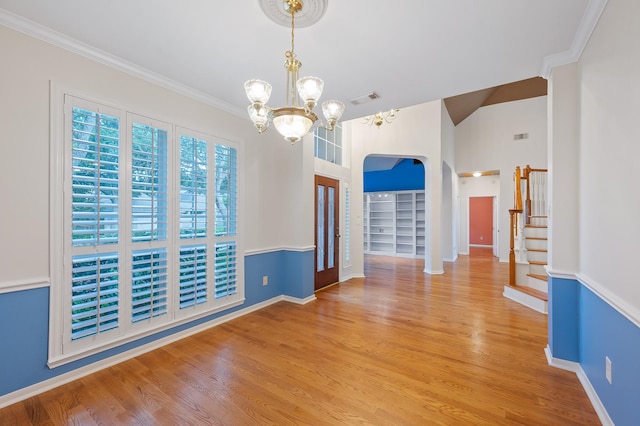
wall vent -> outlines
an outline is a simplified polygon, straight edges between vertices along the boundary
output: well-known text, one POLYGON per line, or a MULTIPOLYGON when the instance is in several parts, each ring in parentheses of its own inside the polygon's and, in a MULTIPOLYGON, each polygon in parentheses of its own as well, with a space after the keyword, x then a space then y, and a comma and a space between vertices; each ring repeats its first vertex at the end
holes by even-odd
POLYGON ((380 96, 375 92, 369 92, 371 93, 354 98, 350 100, 351 104, 356 105, 358 105, 366 103, 379 98, 380 96))
POLYGON ((513 140, 517 140, 528 139, 529 135, 528 133, 521 133, 519 134, 515 134, 513 138, 513 140))

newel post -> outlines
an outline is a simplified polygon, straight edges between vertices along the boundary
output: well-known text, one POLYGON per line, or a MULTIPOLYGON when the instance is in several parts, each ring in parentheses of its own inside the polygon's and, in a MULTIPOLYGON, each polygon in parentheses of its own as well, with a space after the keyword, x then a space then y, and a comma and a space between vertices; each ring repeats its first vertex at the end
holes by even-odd
POLYGON ((522 210, 514 209, 509 209, 510 219, 510 241, 509 264, 509 286, 515 286, 516 276, 516 263, 514 245, 515 247, 515 237, 514 233, 515 229, 516 214, 521 213, 522 210))

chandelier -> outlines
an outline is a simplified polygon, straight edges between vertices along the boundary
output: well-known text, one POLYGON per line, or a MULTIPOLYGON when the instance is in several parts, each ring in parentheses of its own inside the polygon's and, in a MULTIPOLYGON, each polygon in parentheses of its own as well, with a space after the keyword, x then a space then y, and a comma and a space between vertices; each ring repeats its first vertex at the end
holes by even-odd
POLYGON ((374 115, 364 117, 363 120, 364 123, 368 123, 370 125, 374 124, 379 127, 385 122, 390 124, 396 117, 399 109, 394 109, 384 112, 380 112, 374 115))
MULTIPOLYGON (((302 65, 294 53, 294 27, 295 15, 301 10, 303 5, 301 0, 284 0, 284 10, 291 15, 291 49, 285 52, 285 67, 287 75, 287 91, 286 95, 287 105, 279 108, 271 108, 266 105, 270 97, 272 88, 268 82, 256 79, 248 80, 244 85, 247 96, 251 103, 248 107, 248 114, 259 133, 264 132, 272 121, 277 131, 287 140, 293 144, 307 134, 318 118, 313 109, 316 105, 322 93, 324 82, 318 77, 306 77, 298 78, 298 72, 302 65)), ((327 124, 322 126, 331 131, 344 112, 344 103, 334 100, 328 100, 321 105, 327 124)))

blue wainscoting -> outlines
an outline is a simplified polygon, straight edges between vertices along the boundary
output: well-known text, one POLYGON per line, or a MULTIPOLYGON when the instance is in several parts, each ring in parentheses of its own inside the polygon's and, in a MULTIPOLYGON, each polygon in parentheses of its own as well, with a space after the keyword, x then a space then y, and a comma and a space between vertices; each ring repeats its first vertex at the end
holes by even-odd
POLYGON ((612 421, 618 426, 629 425, 640 425, 640 327, 617 310, 578 280, 563 279, 549 277, 549 347, 553 357, 579 363, 586 376, 612 421), (612 361, 612 384, 606 378, 605 356, 612 361))
POLYGON ((579 292, 580 284, 575 280, 549 277, 548 296, 548 341, 550 350, 554 357, 565 360, 575 362, 579 362, 578 344, 579 328, 579 292))
POLYGON ((303 299, 313 295, 314 265, 314 251, 296 251, 280 250, 245 256, 245 304, 157 333, 100 353, 51 369, 46 365, 48 352, 49 302, 49 288, 43 288, 0 294, 0 397, 82 367, 89 365, 168 336, 202 324, 220 317, 282 295, 303 299), (263 286, 262 278, 266 274, 269 278, 268 286, 263 286))
POLYGON ((304 299, 314 294, 314 250, 301 251, 287 250, 281 250, 272 252, 258 254, 245 257, 245 282, 248 290, 251 282, 252 294, 246 293, 246 301, 251 305, 277 296, 284 295, 300 299, 304 299), (268 286, 262 286, 263 276, 268 276, 268 286))
POLYGON ((55 375, 46 366, 48 351, 49 295, 49 288, 36 289, 0 294, 0 396, 44 380, 55 375))
POLYGON ((314 294, 315 263, 314 260, 315 250, 302 252, 296 251, 283 251, 283 265, 282 269, 284 274, 283 279, 283 294, 289 296, 300 299, 304 299, 314 294))

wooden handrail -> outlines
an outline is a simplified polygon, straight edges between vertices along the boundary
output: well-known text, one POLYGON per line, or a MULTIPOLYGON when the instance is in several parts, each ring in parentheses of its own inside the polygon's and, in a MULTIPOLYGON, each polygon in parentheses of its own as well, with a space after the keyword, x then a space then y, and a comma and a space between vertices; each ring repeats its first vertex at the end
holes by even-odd
POLYGON ((524 179, 528 179, 528 175, 532 172, 548 172, 548 169, 543 169, 531 168, 528 164, 523 171, 523 177, 524 179))

